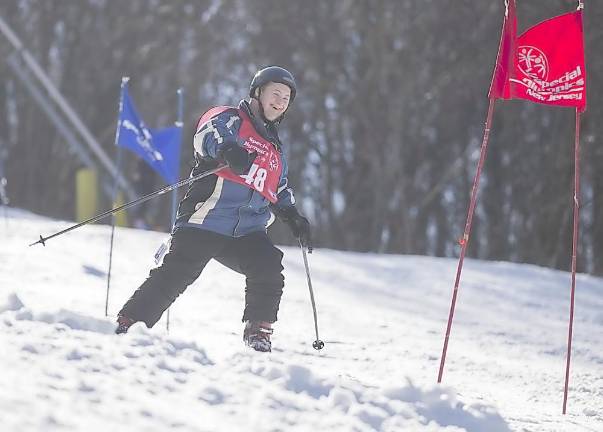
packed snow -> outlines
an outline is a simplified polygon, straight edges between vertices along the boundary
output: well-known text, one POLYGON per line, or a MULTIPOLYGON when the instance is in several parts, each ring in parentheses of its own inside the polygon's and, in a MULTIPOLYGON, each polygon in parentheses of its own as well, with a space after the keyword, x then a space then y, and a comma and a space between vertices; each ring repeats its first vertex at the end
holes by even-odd
POLYGON ((149 272, 155 251, 167 234, 129 229, 116 229, 108 317, 105 312, 110 226, 86 226, 49 241, 46 247, 27 245, 70 225, 6 207, 0 214, 0 369, 0 422, 2 431, 299 431, 467 431, 474 432, 535 431, 603 431, 603 279, 578 274, 568 414, 562 415, 570 283, 570 274, 530 265, 466 260, 464 269, 442 385, 436 382, 457 260, 425 257, 349 253, 319 249, 308 257, 318 310, 320 338, 327 344, 322 351, 313 350, 314 326, 301 250, 284 247, 286 285, 270 354, 252 351, 242 343, 243 277, 213 262, 171 308, 169 333, 165 316, 152 330, 138 323, 124 336, 113 335, 115 314, 149 272))

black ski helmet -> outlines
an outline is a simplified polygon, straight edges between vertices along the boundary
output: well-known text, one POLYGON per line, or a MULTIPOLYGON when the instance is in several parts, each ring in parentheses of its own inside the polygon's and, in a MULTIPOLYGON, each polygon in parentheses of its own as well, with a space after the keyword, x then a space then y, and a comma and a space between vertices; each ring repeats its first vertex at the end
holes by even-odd
POLYGON ((278 66, 269 66, 258 71, 253 78, 250 85, 249 96, 254 99, 255 95, 255 90, 271 82, 280 83, 288 86, 291 90, 290 103, 293 102, 296 95, 296 84, 293 75, 287 70, 278 66))

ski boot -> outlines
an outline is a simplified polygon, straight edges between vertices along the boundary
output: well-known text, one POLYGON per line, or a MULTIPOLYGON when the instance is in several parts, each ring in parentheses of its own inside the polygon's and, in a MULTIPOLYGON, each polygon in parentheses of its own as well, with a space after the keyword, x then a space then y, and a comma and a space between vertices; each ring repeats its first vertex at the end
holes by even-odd
POLYGON ((129 329, 136 321, 133 320, 127 317, 122 315, 118 315, 117 320, 118 327, 115 330, 115 334, 126 334, 129 329))
POLYGON ((246 321, 245 324, 243 339, 245 344, 257 351, 262 352, 271 352, 271 342, 270 337, 273 332, 273 330, 270 323, 263 321, 246 321))

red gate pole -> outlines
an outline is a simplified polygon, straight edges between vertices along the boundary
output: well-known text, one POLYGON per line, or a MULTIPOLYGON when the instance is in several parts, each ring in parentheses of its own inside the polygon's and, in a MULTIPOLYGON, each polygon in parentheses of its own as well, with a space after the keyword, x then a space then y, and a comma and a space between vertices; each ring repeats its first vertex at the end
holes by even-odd
POLYGON ((568 337, 568 343, 564 391, 563 408, 562 413, 566 414, 568 392, 571 350, 573 329, 574 306, 575 296, 576 274, 576 266, 578 239, 579 211, 580 174, 579 167, 580 133, 580 114, 578 108, 576 108, 575 141, 575 161, 574 188, 573 235, 572 248, 571 271, 572 272, 571 281, 570 310, 568 337))
POLYGON ((441 359, 438 377, 438 383, 441 383, 451 329, 463 263, 469 239, 474 211, 476 204, 479 182, 486 155, 495 102, 496 98, 490 98, 488 111, 480 154, 480 157, 473 183, 469 208, 463 237, 460 241, 461 249, 457 270, 451 305, 441 359))

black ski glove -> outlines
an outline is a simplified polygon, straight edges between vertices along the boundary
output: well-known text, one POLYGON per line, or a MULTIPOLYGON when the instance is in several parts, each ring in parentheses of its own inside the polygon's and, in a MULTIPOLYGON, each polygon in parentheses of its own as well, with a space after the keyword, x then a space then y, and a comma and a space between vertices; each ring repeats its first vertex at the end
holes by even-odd
POLYGON ((301 215, 294 206, 292 206, 282 209, 275 206, 271 206, 272 211, 284 222, 289 226, 294 236, 300 240, 303 246, 307 248, 309 253, 311 253, 313 248, 312 247, 310 223, 308 219, 301 215))
POLYGON ((257 155, 257 152, 250 153, 235 142, 225 142, 222 146, 218 153, 218 158, 229 166, 229 167, 235 174, 240 175, 247 174, 257 155))

